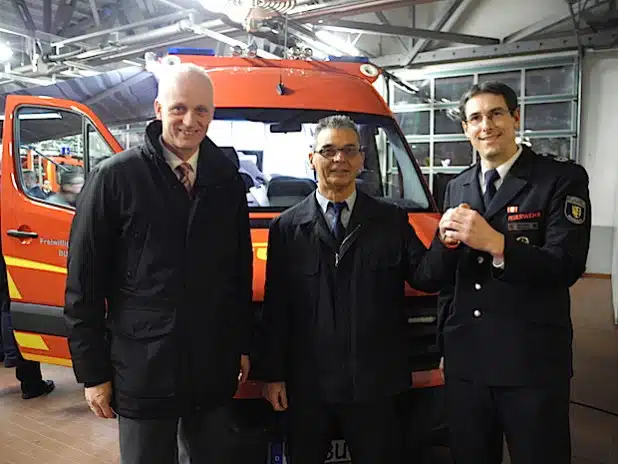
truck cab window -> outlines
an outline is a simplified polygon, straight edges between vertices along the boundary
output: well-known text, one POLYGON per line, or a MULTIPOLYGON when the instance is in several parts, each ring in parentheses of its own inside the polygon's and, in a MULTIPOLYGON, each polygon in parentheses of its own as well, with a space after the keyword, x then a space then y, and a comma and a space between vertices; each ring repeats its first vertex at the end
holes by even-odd
POLYGON ((15 123, 16 131, 16 145, 18 150, 17 165, 18 179, 21 191, 32 200, 74 209, 76 200, 85 182, 85 158, 89 146, 94 147, 90 150, 99 153, 111 154, 111 149, 96 139, 101 137, 96 130, 88 133, 88 140, 84 138, 85 119, 82 115, 68 111, 54 108, 22 107, 18 110, 15 123))

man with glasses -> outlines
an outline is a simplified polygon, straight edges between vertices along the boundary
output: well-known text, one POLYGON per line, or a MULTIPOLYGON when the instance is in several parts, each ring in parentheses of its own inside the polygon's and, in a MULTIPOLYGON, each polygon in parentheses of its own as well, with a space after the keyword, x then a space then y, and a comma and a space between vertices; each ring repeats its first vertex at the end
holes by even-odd
POLYGON ((521 121, 515 92, 503 83, 489 82, 475 86, 462 97, 460 110, 465 134, 479 154, 480 161, 451 181, 447 186, 444 206, 447 210, 441 221, 442 238, 458 255, 451 282, 441 291, 439 313, 453 454, 456 464, 498 464, 502 462, 503 437, 507 443, 512 464, 570 463, 569 404, 569 381, 572 375, 572 336, 569 290, 585 270, 590 234, 590 206, 587 173, 582 167, 562 159, 538 155, 524 145, 518 146, 515 139, 521 121))
POLYGON ((395 205, 380 201, 356 189, 356 176, 365 164, 356 125, 348 116, 335 115, 319 121, 315 131, 314 151, 308 156, 319 183, 316 192, 274 220, 270 228, 263 321, 264 331, 266 396, 276 411, 289 410, 287 437, 288 454, 292 464, 320 464, 324 462, 334 430, 340 430, 348 444, 354 464, 399 463, 400 434, 396 412, 396 396, 410 387, 411 375, 407 365, 406 318, 404 311, 404 285, 407 280, 414 288, 435 292, 441 283, 442 267, 449 267, 443 244, 436 238, 429 253, 408 222, 407 213, 395 205))

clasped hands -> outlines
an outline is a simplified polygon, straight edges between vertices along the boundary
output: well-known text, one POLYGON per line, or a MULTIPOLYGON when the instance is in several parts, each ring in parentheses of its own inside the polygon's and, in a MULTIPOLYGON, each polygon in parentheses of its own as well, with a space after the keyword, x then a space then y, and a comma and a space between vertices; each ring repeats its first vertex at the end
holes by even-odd
POLYGON ((447 210, 442 217, 439 224, 439 236, 444 245, 450 248, 455 248, 462 243, 473 249, 490 253, 495 258, 502 258, 504 251, 504 235, 492 228, 482 215, 470 208, 469 204, 463 203, 458 206, 447 210))

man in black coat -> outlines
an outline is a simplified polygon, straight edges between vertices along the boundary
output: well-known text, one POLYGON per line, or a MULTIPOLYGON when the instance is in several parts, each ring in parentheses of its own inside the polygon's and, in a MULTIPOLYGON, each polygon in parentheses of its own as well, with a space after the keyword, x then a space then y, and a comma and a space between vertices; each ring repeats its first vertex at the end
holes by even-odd
POLYGON ((538 155, 526 146, 517 146, 515 139, 520 120, 516 93, 505 84, 489 82, 474 87, 462 97, 461 114, 465 133, 480 156, 480 161, 448 183, 445 196, 445 212, 440 227, 445 241, 456 249, 458 260, 449 285, 441 291, 439 315, 454 459, 457 464, 496 464, 501 463, 503 436, 507 442, 512 463, 570 463, 569 407, 570 379, 572 375, 572 334, 569 289, 584 272, 590 239, 591 216, 587 174, 583 168, 569 161, 538 155))
POLYGON ((155 108, 158 119, 147 126, 144 144, 110 158, 92 169, 79 199, 70 239, 65 313, 74 368, 78 382, 84 383, 87 402, 97 416, 111 418, 118 413, 122 464, 168 464, 176 461, 176 431, 181 417, 181 435, 192 463, 225 462, 228 404, 237 389, 240 374, 243 382, 249 372, 248 346, 250 333, 252 278, 252 253, 245 190, 234 164, 205 136, 214 113, 212 82, 202 68, 184 64, 165 72, 160 82, 155 108))
POLYGON ((349 446, 354 464, 398 463, 399 444, 395 397, 410 388, 411 374, 407 368, 406 319, 404 308, 405 281, 420 290, 435 291, 441 285, 442 260, 448 258, 440 241, 434 239, 437 260, 433 260, 409 223, 407 213, 395 205, 374 198, 356 189, 355 177, 364 165, 364 156, 360 149, 360 139, 354 122, 346 116, 332 116, 319 121, 316 130, 314 150, 309 159, 319 178, 316 192, 275 219, 270 227, 263 320, 265 329, 267 398, 278 412, 289 408, 288 453, 292 464, 321 464, 325 461, 333 426, 339 426, 349 446))

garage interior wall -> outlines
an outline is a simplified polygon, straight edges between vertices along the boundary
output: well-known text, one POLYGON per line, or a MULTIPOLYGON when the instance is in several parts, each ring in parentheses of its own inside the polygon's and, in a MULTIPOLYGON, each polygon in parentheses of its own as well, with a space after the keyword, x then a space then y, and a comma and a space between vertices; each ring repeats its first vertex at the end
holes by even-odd
MULTIPOLYGON (((616 153, 618 126, 618 95, 616 91, 618 79, 618 50, 597 52, 588 51, 584 59, 584 67, 582 97, 582 120, 580 144, 581 162, 587 170, 591 180, 590 184, 592 207, 592 237, 588 264, 589 272, 611 273, 614 277, 618 276, 618 190, 616 186, 618 179, 618 157, 616 153)), ((612 284, 615 316, 618 323, 618 278, 614 278, 612 284)))

